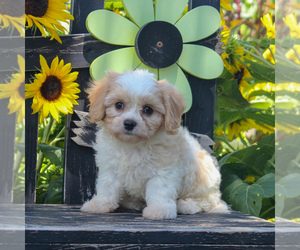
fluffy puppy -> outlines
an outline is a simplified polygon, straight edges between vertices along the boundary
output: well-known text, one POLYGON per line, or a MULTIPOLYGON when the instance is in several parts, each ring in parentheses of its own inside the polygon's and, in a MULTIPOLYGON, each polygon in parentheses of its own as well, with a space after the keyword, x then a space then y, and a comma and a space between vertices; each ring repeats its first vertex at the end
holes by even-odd
POLYGON ((193 214, 202 212, 217 213, 225 213, 229 211, 225 202, 221 200, 221 194, 219 188, 221 178, 218 167, 209 153, 201 147, 197 141, 189 133, 186 129, 180 127, 181 117, 185 109, 183 97, 175 87, 169 84, 164 80, 160 81, 154 80, 154 75, 144 70, 137 70, 121 74, 109 71, 105 78, 91 84, 87 91, 90 102, 90 121, 98 123, 101 128, 96 135, 96 142, 94 146, 96 163, 99 170, 96 188, 96 193, 90 201, 85 202, 80 210, 93 213, 110 213, 120 206, 132 209, 143 209, 143 217, 149 219, 172 219, 177 217, 177 213, 182 214, 193 214))

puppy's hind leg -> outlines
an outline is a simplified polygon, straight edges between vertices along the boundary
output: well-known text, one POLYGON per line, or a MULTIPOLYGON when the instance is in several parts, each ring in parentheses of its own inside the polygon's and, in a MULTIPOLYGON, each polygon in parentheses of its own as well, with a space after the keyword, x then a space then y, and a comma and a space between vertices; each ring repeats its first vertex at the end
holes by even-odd
POLYGON ((203 212, 210 213, 229 213, 230 211, 226 203, 222 200, 211 202, 205 198, 201 199, 197 199, 187 198, 185 199, 178 199, 177 202, 177 212, 180 214, 194 214, 203 212))
POLYGON ((202 212, 202 209, 197 200, 190 198, 187 198, 183 199, 178 199, 177 202, 177 212, 180 214, 194 214, 202 212))

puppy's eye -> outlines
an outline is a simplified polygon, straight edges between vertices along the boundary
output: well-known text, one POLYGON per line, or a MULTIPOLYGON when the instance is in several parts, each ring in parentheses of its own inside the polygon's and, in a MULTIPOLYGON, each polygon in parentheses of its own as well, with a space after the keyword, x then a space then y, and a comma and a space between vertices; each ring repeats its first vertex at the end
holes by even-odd
POLYGON ((115 104, 115 108, 120 110, 121 109, 125 108, 124 107, 124 104, 122 102, 118 102, 115 104))
POLYGON ((146 114, 151 115, 153 113, 153 109, 151 107, 147 106, 146 105, 143 109, 143 112, 146 114))

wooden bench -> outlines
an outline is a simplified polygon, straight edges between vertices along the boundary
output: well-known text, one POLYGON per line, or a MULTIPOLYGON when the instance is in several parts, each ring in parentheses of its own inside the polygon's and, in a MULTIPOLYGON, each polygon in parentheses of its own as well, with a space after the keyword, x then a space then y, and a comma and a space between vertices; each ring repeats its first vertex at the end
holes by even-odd
MULTIPOLYGON (((96 171, 92 148, 77 145, 71 138, 75 136, 72 129, 76 127, 75 121, 80 118, 75 114, 68 116, 67 125, 65 151, 64 185, 63 204, 55 205, 49 205, 35 204, 37 135, 38 115, 31 115, 31 100, 26 100, 26 136, 25 141, 26 149, 26 188, 25 193, 26 207, 26 249, 105 249, 112 248, 139 249, 143 248, 148 249, 243 249, 253 248, 262 249, 273 249, 275 242, 274 224, 261 219, 234 211, 230 214, 212 214, 180 215, 174 220, 158 221, 144 220, 140 211, 119 210, 113 213, 103 215, 82 213, 79 209, 81 204, 92 196, 94 192, 96 171)), ((26 78, 34 73, 35 67, 39 67, 39 54, 43 55, 49 62, 57 55, 66 62, 71 62, 74 70, 79 71, 78 82, 82 91, 80 95, 79 104, 75 109, 81 111, 87 111, 88 102, 84 90, 89 79, 89 65, 98 56, 119 47, 100 42, 87 33, 85 26, 85 18, 93 10, 103 8, 103 0, 95 0, 83 1, 75 0, 73 4, 73 13, 75 20, 72 24, 71 35, 61 36, 62 44, 40 37, 26 37, 26 78)), ((213 136, 214 104, 216 85, 215 80, 202 80, 189 75, 188 77, 194 98, 192 108, 184 117, 184 126, 188 127, 191 132, 213 136)), ((4 221, 1 225, 9 225, 2 239, 5 243, 11 235, 19 233, 18 219, 12 216, 4 221)), ((190 8, 194 8, 200 5, 211 5, 218 9, 220 5, 219 0, 190 0, 190 8)), ((0 217, 7 211, 22 210, 23 207, 0 205, 0 217)), ((218 40, 213 36, 198 43, 214 48, 218 40)))

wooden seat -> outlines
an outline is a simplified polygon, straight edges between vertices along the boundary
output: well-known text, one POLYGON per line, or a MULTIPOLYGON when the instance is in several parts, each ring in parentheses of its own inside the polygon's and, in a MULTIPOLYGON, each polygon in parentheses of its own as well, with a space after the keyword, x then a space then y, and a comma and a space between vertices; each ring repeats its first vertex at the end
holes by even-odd
POLYGON ((124 249, 208 249, 246 249, 255 247, 259 249, 273 249, 275 239, 274 224, 261 219, 238 212, 233 212, 230 214, 211 214, 179 215, 177 219, 173 220, 146 220, 142 218, 141 212, 124 211, 120 210, 114 213, 104 214, 87 214, 80 211, 80 206, 68 205, 26 205, 26 241, 29 249, 41 249, 40 246, 48 246, 48 249, 55 249, 55 246, 76 249, 82 247, 95 249, 99 248, 106 249, 124 249))

